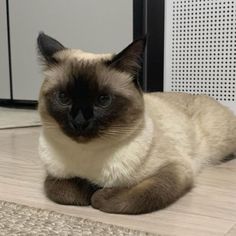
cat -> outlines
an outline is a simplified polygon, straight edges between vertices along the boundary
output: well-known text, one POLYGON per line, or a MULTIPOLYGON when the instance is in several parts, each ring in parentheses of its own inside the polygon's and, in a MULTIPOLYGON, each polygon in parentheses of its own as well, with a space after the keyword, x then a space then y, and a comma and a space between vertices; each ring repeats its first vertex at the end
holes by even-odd
POLYGON ((84 206, 88 205, 105 212, 121 214, 139 214, 151 212, 168 206, 173 203, 193 187, 196 176, 206 165, 219 162, 225 157, 236 151, 236 118, 232 112, 212 98, 205 95, 195 95, 167 92, 143 93, 139 85, 138 79, 146 42, 145 38, 136 40, 118 54, 94 54, 67 48, 57 41, 44 33, 40 33, 37 40, 39 54, 41 59, 45 78, 40 91, 38 107, 42 123, 42 130, 39 141, 39 153, 47 173, 44 185, 45 192, 48 198, 58 203, 63 204, 84 206))

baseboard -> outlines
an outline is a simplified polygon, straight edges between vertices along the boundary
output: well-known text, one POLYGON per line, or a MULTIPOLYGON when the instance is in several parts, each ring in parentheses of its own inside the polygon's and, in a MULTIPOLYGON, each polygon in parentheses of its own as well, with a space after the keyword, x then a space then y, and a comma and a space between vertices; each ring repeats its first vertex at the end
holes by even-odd
POLYGON ((37 106, 38 102, 34 100, 18 100, 4 99, 0 99, 0 106, 15 108, 33 109, 37 109, 37 106))

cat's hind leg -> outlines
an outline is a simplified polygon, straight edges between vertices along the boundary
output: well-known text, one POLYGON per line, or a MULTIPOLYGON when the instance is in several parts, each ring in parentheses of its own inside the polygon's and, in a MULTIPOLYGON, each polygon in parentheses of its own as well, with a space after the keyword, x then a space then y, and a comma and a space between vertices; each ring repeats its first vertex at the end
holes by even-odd
POLYGON ((49 175, 49 176, 46 177, 44 184, 44 190, 48 198, 57 203, 67 205, 76 205, 83 206, 90 205, 91 201, 91 197, 92 195, 98 188, 94 185, 87 181, 87 180, 76 177, 77 178, 65 179, 60 179, 53 177, 49 175))
POLYGON ((156 175, 153 176, 132 187, 128 188, 104 188, 96 191, 92 197, 91 205, 95 208, 105 212, 123 214, 139 214, 151 212, 165 207, 177 200, 181 196, 189 189, 190 189, 193 183, 193 175, 190 167, 187 167, 181 164, 169 163, 161 168, 156 175))

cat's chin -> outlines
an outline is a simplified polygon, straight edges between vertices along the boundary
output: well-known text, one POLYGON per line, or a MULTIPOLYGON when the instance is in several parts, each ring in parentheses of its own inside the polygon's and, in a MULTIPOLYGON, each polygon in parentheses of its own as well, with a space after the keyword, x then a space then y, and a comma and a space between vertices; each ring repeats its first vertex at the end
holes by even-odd
POLYGON ((101 135, 103 134, 94 135, 96 134, 86 135, 78 135, 69 133, 62 130, 63 133, 72 140, 77 143, 84 144, 93 143, 95 143, 93 142, 107 145, 107 142, 112 143, 117 143, 122 141, 127 138, 131 134, 123 135, 113 135, 113 136, 108 138, 108 137, 101 135))
POLYGON ((72 137, 70 138, 78 143, 80 143, 85 144, 90 142, 96 139, 97 138, 92 138, 81 136, 77 137, 72 137))
POLYGON ((73 134, 63 131, 63 133, 74 141, 80 143, 88 143, 96 139, 96 136, 89 136, 79 135, 73 134))

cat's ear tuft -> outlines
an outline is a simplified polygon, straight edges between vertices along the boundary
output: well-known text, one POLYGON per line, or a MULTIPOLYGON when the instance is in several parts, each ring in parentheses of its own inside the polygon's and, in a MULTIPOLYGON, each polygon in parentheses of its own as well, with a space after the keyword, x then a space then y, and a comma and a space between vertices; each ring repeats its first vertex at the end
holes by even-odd
POLYGON ((38 50, 40 55, 43 60, 44 61, 49 64, 55 63, 57 62, 55 58, 52 56, 56 53, 62 50, 66 49, 61 43, 51 37, 47 35, 42 32, 40 32, 38 36, 37 41, 38 50))
POLYGON ((146 42, 146 37, 147 39, 146 35, 145 37, 134 41, 127 47, 119 53, 114 56, 108 63, 108 65, 118 70, 123 72, 127 72, 133 75, 137 75, 142 65, 143 59, 143 55, 145 50, 146 42))

